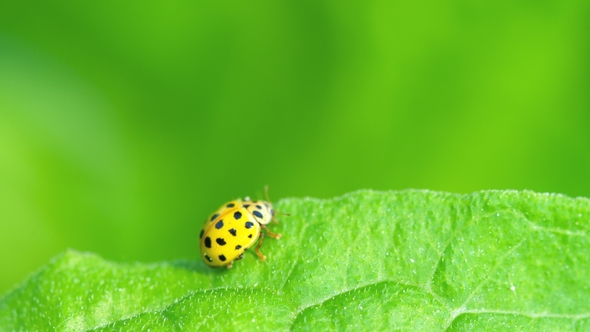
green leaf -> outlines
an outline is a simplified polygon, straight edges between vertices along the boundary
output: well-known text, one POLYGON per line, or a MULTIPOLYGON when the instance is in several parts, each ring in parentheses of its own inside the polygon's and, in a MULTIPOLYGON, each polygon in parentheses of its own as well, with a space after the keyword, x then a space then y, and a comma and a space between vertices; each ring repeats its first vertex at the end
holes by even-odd
POLYGON ((561 195, 511 191, 485 191, 467 195, 412 190, 397 192, 358 191, 335 199, 284 199, 277 204, 277 209, 291 214, 271 229, 284 234, 281 240, 265 239, 262 249, 268 260, 262 263, 252 252, 229 269, 209 269, 202 262, 186 261, 149 264, 122 264, 105 261, 96 255, 71 251, 58 256, 23 284, 0 300, 0 327, 7 330, 168 330, 173 329, 196 330, 310 330, 410 330, 414 331, 531 330, 576 331, 590 329, 590 237, 590 200, 583 198, 572 199, 561 195))

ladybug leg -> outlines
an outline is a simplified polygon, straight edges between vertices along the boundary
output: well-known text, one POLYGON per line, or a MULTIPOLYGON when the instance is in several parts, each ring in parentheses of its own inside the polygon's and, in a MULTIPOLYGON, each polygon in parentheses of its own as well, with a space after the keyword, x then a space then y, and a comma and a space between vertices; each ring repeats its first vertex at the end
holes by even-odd
POLYGON ((260 239, 258 244, 255 250, 255 251, 259 258, 263 261, 265 261, 266 257, 259 250, 263 242, 264 237, 264 233, 261 232, 260 237, 260 239))
POLYGON ((279 239, 283 236, 280 234, 274 233, 268 230, 269 229, 265 226, 267 225, 261 225, 261 227, 265 230, 268 235, 276 239, 279 239))
POLYGON ((228 269, 232 268, 233 264, 233 262, 239 260, 243 259, 244 255, 243 253, 241 254, 231 262, 227 265, 226 264, 227 269, 228 269))

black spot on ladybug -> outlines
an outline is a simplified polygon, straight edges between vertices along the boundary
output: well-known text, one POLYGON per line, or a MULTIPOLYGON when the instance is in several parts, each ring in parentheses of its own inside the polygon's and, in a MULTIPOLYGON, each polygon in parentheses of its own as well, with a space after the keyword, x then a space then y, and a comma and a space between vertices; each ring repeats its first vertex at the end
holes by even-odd
POLYGON ((265 202, 264 204, 268 209, 270 207, 269 203, 265 202))
POLYGON ((251 205, 249 204, 244 204, 243 207, 245 208, 247 208, 251 205))
POLYGON ((238 211, 234 213, 234 217, 237 221, 238 220, 242 217, 242 213, 238 211))
POLYGON ((219 214, 215 214, 211 217, 210 221, 212 222, 213 221, 218 217, 219 217, 219 214))
POLYGON ((231 228, 230 230, 229 228, 229 233, 234 236, 238 235, 237 234, 237 233, 235 228, 231 228))
POLYGON ((202 230, 201 230, 199 238, 201 239, 203 237, 204 233, 204 229, 202 230))
POLYGON ((219 220, 215 225, 216 230, 217 229, 221 229, 224 225, 223 220, 219 220))
POLYGON ((217 244, 221 245, 219 246, 224 246, 226 243, 224 239, 222 238, 217 238, 216 240, 217 244))
POLYGON ((227 208, 231 208, 235 206, 235 204, 231 203, 230 203, 226 205, 227 208))
POLYGON ((252 228, 254 225, 252 222, 249 221, 245 223, 245 227, 248 229, 252 228))
POLYGON ((242 248, 241 245, 236 245, 235 249, 238 250, 242 248))
POLYGON ((247 236, 249 237, 247 238, 252 238, 252 234, 251 234, 247 236))
POLYGON ((224 255, 220 255, 218 256, 219 258, 222 262, 226 261, 226 257, 224 255))
POLYGON ((210 237, 206 237, 204 241, 205 245, 207 248, 211 248, 211 241, 210 237))
POLYGON ((262 218, 263 216, 261 212, 257 211, 253 211, 253 215, 259 218, 262 218))
POLYGON ((271 215, 274 216, 275 214, 275 210, 273 209, 271 209, 271 215))
POLYGON ((210 257, 206 254, 204 254, 204 258, 205 257, 207 261, 212 262, 212 258, 210 257))
POLYGON ((261 209, 263 208, 259 205, 256 205, 256 208, 260 210, 261 209))

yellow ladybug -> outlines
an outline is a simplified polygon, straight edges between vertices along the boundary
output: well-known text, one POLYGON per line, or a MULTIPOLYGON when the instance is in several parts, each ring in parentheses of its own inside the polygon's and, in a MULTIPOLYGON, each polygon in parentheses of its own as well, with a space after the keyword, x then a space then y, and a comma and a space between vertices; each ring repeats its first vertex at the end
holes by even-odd
POLYGON ((226 203, 211 215, 206 221, 200 233, 200 248, 201 256, 205 263, 212 267, 219 267, 226 266, 230 269, 234 261, 242 259, 244 252, 252 246, 261 237, 255 251, 263 262, 267 258, 259 251, 263 242, 264 234, 261 229, 265 230, 268 235, 276 239, 280 238, 282 234, 276 234, 269 231, 266 226, 272 221, 278 223, 275 218, 275 211, 271 203, 267 201, 253 201, 246 197, 243 201, 238 199, 226 203))

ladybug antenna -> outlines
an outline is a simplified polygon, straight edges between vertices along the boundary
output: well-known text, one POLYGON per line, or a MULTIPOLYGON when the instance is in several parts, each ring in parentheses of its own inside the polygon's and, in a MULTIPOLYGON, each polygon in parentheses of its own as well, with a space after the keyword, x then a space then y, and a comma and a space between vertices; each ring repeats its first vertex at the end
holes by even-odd
MULTIPOLYGON (((275 214, 287 216, 290 216, 290 214, 279 212, 281 211, 272 210, 272 221, 277 224, 278 224, 278 222, 275 217, 275 214)), ((265 185, 264 190, 265 188, 265 197, 268 202, 272 202, 271 201, 268 194, 268 185, 265 185)))
POLYGON ((265 197, 268 202, 272 202, 271 201, 269 197, 268 190, 268 185, 265 185, 264 189, 265 191, 265 197))

